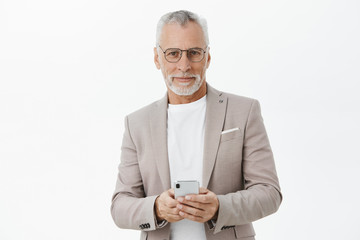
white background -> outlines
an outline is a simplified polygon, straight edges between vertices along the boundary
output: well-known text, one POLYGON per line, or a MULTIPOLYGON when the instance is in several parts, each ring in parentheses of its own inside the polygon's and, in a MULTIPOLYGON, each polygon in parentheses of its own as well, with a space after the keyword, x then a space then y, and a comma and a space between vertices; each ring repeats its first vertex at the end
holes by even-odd
POLYGON ((112 221, 110 213, 111 196, 115 186, 125 115, 162 97, 166 91, 160 71, 156 70, 153 60, 156 24, 161 15, 169 11, 187 9, 206 17, 208 21, 212 60, 206 79, 214 87, 225 91, 259 99, 263 115, 275 157, 284 199, 278 212, 254 223, 259 240, 345 239, 350 240, 360 239, 359 153, 360 119, 359 103, 360 57, 360 2, 356 0, 248 1, 141 1, 30 0, 0 0, 0 240, 20 239, 53 240, 64 239, 138 239, 140 232, 118 229, 112 221))

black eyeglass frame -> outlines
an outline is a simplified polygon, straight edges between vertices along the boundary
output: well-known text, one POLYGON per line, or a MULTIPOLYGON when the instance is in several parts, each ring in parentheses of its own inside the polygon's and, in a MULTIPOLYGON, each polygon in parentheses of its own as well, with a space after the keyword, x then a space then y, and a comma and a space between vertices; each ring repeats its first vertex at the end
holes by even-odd
MULTIPOLYGON (((190 48, 186 50, 184 50, 177 48, 169 48, 164 51, 161 47, 159 44, 158 46, 161 50, 163 53, 166 60, 171 63, 175 63, 179 61, 182 57, 183 50, 187 52, 187 56, 189 60, 189 61, 193 62, 197 63, 195 62, 200 62, 204 59, 206 51, 207 50, 205 50, 201 48, 196 47, 194 48, 190 48), (165 52, 172 49, 175 50, 179 50, 180 52, 180 56, 178 60, 176 61, 169 61, 166 56, 165 52), (191 57, 189 57, 189 51, 191 51, 192 50, 201 50, 203 51, 203 55, 201 59, 202 60, 195 61, 191 60, 191 57)), ((207 49, 208 46, 204 47, 207 49)))

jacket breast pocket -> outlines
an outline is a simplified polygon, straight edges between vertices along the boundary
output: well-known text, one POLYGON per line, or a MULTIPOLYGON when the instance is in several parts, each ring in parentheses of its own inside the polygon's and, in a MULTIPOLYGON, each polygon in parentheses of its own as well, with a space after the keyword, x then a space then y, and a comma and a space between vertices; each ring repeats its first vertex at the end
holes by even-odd
POLYGON ((238 129, 234 129, 233 131, 227 132, 223 131, 225 132, 221 134, 220 142, 230 141, 231 140, 241 138, 242 135, 240 129, 236 128, 238 129))

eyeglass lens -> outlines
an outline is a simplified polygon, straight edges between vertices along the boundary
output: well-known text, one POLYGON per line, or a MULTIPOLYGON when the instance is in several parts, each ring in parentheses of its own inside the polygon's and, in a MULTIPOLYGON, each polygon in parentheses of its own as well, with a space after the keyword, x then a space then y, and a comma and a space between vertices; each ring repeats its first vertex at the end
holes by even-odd
POLYGON ((200 48, 191 48, 187 50, 183 50, 175 48, 170 48, 165 51, 165 57, 167 61, 171 62, 175 62, 179 61, 182 55, 182 51, 183 51, 187 52, 187 56, 190 61, 195 62, 199 62, 203 59, 204 55, 204 50, 200 48))

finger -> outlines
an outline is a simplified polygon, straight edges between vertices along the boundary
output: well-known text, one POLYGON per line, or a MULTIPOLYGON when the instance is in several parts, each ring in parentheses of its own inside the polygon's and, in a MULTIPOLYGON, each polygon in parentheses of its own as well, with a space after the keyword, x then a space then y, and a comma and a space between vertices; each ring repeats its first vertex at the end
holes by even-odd
POLYGON ((170 195, 173 199, 174 197, 174 189, 172 188, 168 190, 169 197, 170 195))
POLYGON ((181 217, 180 214, 175 214, 169 213, 165 216, 167 216, 167 218, 172 219, 177 219, 178 220, 183 219, 182 215, 181 217))
POLYGON ((186 219, 188 219, 196 222, 200 222, 202 223, 207 221, 204 218, 197 216, 192 215, 182 211, 179 212, 180 216, 186 219))
POLYGON ((183 217, 179 215, 179 212, 180 210, 176 208, 170 208, 172 209, 167 208, 163 208, 162 211, 163 218, 167 220, 169 222, 175 222, 183 219, 183 217))
MULTIPOLYGON (((210 205, 208 203, 204 203, 189 201, 187 201, 180 204, 188 206, 195 208, 199 208, 198 209, 204 210, 206 209, 206 205, 210 205)), ((178 208, 178 205, 177 206, 178 208)))
POLYGON ((182 216, 178 215, 170 215, 166 218, 165 218, 167 221, 171 223, 172 222, 176 222, 184 219, 182 216))
POLYGON ((166 205, 172 207, 176 207, 176 204, 179 202, 176 200, 170 195, 171 193, 170 191, 166 192, 170 194, 166 194, 162 196, 162 202, 166 205))
POLYGON ((159 204, 159 208, 162 212, 163 213, 169 213, 178 214, 178 210, 177 206, 179 203, 178 201, 171 199, 167 199, 167 201, 160 202, 159 204))
POLYGON ((167 213, 175 215, 179 215, 180 209, 176 207, 175 208, 171 208, 167 209, 167 213))
POLYGON ((200 187, 199 190, 199 194, 205 194, 209 192, 209 190, 203 187, 200 187))
POLYGON ((183 203, 187 204, 187 202, 194 202, 207 203, 211 203, 215 200, 211 199, 214 198, 208 194, 200 194, 196 195, 192 194, 190 195, 186 195, 184 200, 183 203))
POLYGON ((171 209, 176 208, 176 207, 179 202, 170 198, 168 198, 162 201, 159 201, 159 207, 162 208, 171 209))
POLYGON ((180 215, 180 212, 184 212, 192 215, 195 216, 203 217, 206 214, 204 210, 202 209, 192 207, 184 205, 179 204, 177 207, 180 211, 179 212, 180 215))
POLYGON ((174 208, 176 207, 179 202, 178 201, 173 199, 169 197, 164 201, 164 203, 167 207, 174 208))

